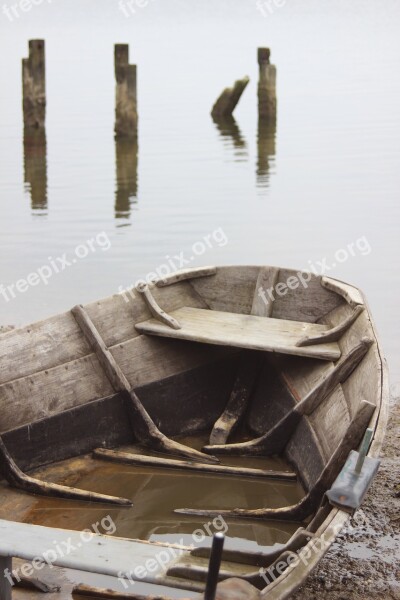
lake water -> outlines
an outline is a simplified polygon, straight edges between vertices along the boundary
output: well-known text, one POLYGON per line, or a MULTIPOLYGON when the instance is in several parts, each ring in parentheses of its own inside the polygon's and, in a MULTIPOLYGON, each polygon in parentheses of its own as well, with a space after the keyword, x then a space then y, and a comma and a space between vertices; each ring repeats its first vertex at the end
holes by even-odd
POLYGON ((23 324, 118 291, 170 260, 179 267, 178 255, 192 264, 272 264, 299 268, 329 266, 328 274, 355 283, 366 292, 391 367, 393 392, 400 392, 400 340, 397 315, 400 292, 399 248, 400 52, 400 2, 394 0, 290 0, 286 2, 246 0, 153 0, 132 2, 133 14, 124 0, 44 0, 25 12, 11 0, 0 9, 0 281, 6 288, 47 266, 48 281, 19 292, 0 294, 0 324, 23 324), (21 103, 21 65, 30 38, 46 39, 47 94, 48 108, 45 152, 23 142, 21 103), (113 136, 114 100, 113 43, 130 43, 130 62, 138 64, 139 145, 116 145, 113 136), (278 71, 278 127, 257 130, 257 46, 269 46, 278 71), (235 113, 236 122, 227 128, 213 122, 208 112, 222 89, 247 74, 252 79, 235 113), (61 256, 70 262, 61 272, 61 256))

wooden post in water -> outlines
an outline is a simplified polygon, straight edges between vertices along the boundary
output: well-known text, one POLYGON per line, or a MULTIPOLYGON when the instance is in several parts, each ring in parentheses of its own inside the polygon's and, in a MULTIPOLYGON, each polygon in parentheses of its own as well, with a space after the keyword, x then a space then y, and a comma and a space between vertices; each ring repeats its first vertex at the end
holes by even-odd
POLYGON ((270 63, 270 48, 258 48, 259 79, 258 88, 258 103, 259 119, 264 120, 272 120, 276 119, 277 108, 276 87, 276 67, 270 63))
POLYGON ((29 57, 22 60, 23 107, 24 123, 24 127, 30 129, 44 129, 45 125, 46 105, 45 78, 45 40, 29 40, 29 57))
POLYGON ((115 73, 116 81, 115 120, 115 133, 116 137, 124 137, 137 138, 137 127, 138 123, 137 106, 137 69, 136 65, 129 65, 129 44, 116 44, 114 50, 115 73))
POLYGON ((240 80, 237 80, 231 88, 226 88, 221 94, 215 103, 212 109, 211 114, 214 119, 231 116, 243 93, 249 82, 249 78, 247 76, 240 80))

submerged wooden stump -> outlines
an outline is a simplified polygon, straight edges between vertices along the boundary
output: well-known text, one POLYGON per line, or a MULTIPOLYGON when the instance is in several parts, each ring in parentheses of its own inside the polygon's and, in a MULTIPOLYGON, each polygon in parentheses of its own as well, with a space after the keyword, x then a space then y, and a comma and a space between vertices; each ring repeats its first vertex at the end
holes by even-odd
POLYGON ((129 64, 129 48, 128 44, 116 44, 114 50, 115 72, 116 83, 115 126, 115 133, 116 137, 124 137, 137 138, 137 127, 138 123, 137 106, 137 66, 129 64))
POLYGON ((29 57, 22 60, 22 75, 24 127, 37 129, 45 127, 46 106, 45 78, 45 40, 29 40, 29 57))
POLYGON ((272 120, 276 119, 277 109, 276 86, 276 67, 270 63, 270 48, 258 48, 259 79, 258 88, 258 105, 259 119, 272 120))
POLYGON ((245 76, 243 79, 237 80, 231 88, 226 88, 221 94, 213 106, 211 113, 214 119, 232 115, 232 114, 249 82, 249 77, 245 76))

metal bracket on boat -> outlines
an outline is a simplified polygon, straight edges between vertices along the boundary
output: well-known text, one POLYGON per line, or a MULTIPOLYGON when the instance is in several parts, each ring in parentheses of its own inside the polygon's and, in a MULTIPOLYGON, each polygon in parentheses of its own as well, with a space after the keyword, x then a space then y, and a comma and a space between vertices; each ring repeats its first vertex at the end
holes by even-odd
POLYGON ((330 503, 334 506, 351 513, 355 511, 361 504, 378 470, 381 460, 366 456, 370 445, 373 434, 373 429, 367 429, 363 440, 359 452, 352 450, 342 470, 333 484, 331 488, 326 494, 330 503))
POLYGON ((176 272, 156 281, 156 287, 164 287, 180 282, 190 279, 205 277, 215 275, 217 272, 217 268, 214 266, 210 266, 204 267, 185 269, 176 272))
POLYGON ((136 286, 136 290, 142 295, 152 315, 158 320, 168 326, 174 329, 181 329, 181 326, 179 322, 171 316, 169 315, 159 306, 150 290, 149 285, 145 283, 141 283, 136 286))

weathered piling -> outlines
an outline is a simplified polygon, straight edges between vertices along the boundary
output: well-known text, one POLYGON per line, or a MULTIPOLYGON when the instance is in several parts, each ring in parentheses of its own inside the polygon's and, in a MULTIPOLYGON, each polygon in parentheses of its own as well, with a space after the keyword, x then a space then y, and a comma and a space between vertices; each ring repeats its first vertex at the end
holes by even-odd
POLYGON ((247 76, 242 79, 237 80, 231 88, 226 88, 221 94, 215 103, 210 114, 215 118, 231 116, 249 82, 249 78, 247 76))
POLYGON ((276 87, 276 69, 275 65, 270 64, 270 48, 258 48, 259 79, 258 88, 258 105, 259 119, 268 120, 276 119, 277 108, 276 87))
POLYGON ((47 207, 47 152, 46 133, 44 129, 40 129, 24 128, 24 179, 25 185, 29 192, 31 197, 31 207, 33 211, 46 211, 47 207))
POLYGON ((137 106, 137 66, 129 64, 129 44, 116 44, 114 50, 114 56, 116 87, 115 112, 115 133, 116 137, 124 137, 137 138, 137 127, 138 123, 137 106))
POLYGON ((276 153, 276 119, 272 118, 270 120, 259 118, 258 122, 257 139, 257 163, 256 167, 257 183, 257 187, 269 187, 270 172, 274 165, 276 153))
POLYGON ((45 40, 29 40, 29 57, 22 60, 22 75, 24 128, 44 129, 45 125, 46 105, 45 78, 45 40))
POLYGON ((115 208, 115 219, 129 218, 132 204, 136 202, 138 193, 138 180, 137 176, 138 168, 138 144, 136 139, 127 137, 120 137, 115 139, 116 163, 116 179, 115 208))

